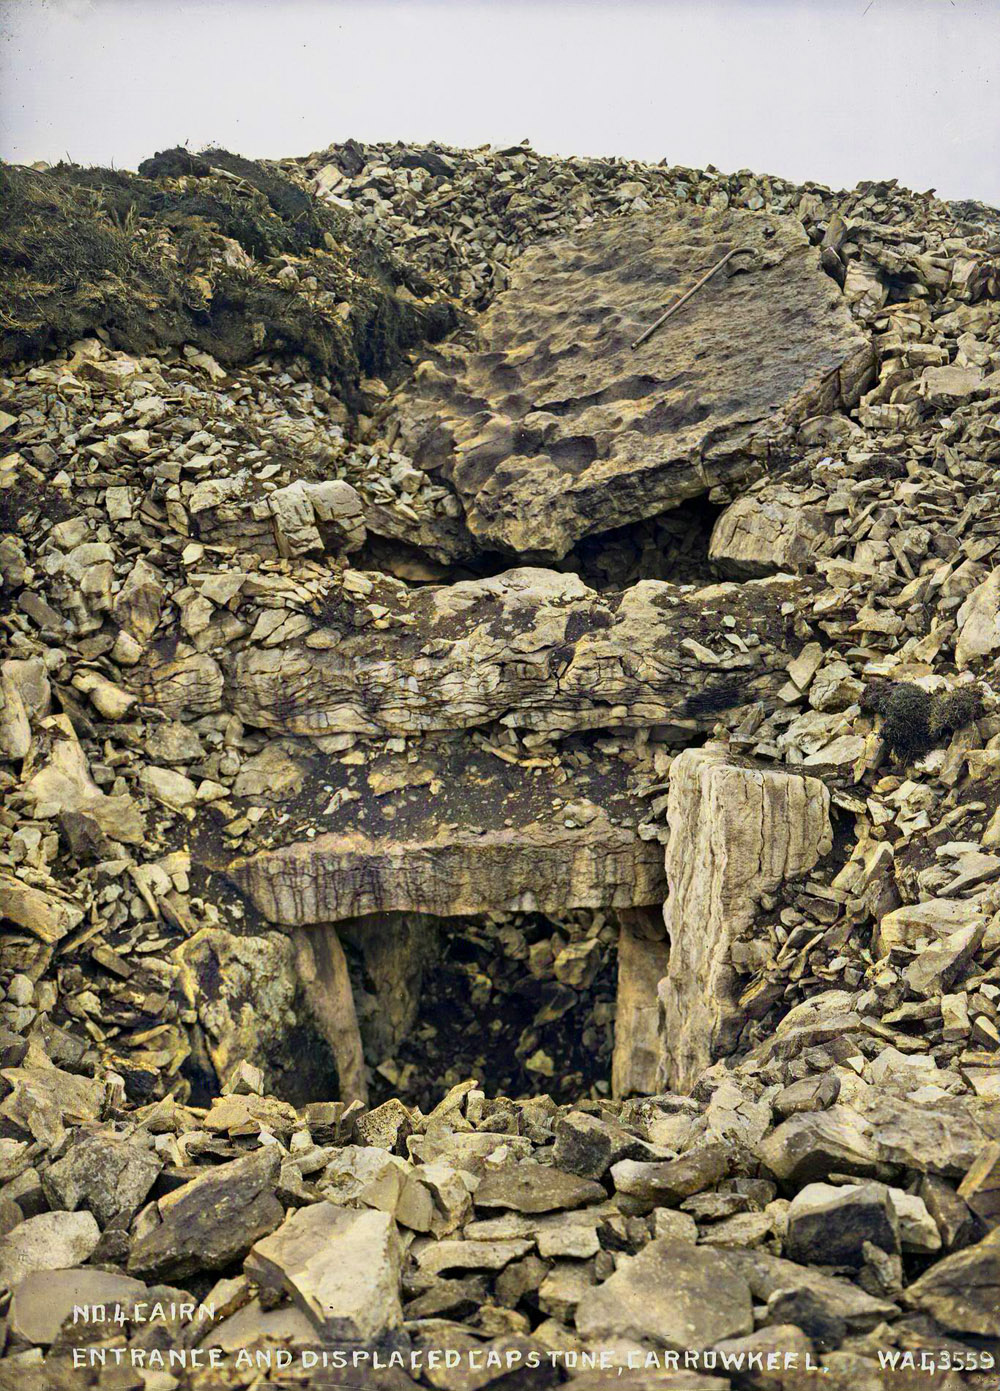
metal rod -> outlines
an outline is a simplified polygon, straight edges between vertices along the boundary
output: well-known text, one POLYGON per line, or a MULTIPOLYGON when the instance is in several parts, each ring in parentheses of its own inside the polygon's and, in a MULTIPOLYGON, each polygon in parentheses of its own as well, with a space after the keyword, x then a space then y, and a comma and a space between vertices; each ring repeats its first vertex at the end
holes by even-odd
POLYGON ((678 310, 724 266, 732 257, 750 248, 734 248, 727 253, 703 275, 701 279, 688 291, 671 305, 657 320, 646 328, 630 345, 633 350, 649 339, 660 326, 678 310))

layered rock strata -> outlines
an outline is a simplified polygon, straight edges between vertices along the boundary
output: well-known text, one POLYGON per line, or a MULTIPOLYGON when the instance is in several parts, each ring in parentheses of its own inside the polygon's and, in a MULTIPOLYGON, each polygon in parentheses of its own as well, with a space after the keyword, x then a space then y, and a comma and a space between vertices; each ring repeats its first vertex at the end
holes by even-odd
POLYGON ((317 603, 318 613, 265 610, 249 640, 185 655, 152 653, 132 677, 136 691, 171 715, 230 707, 252 726, 290 734, 411 734, 478 727, 498 720, 514 728, 561 734, 598 728, 635 727, 690 719, 710 728, 719 709, 774 693, 796 642, 788 607, 796 588, 781 577, 744 586, 718 585, 697 590, 646 580, 619 594, 596 595, 577 576, 525 567, 486 579, 409 591, 380 577, 348 574, 317 603), (376 634, 367 627, 373 607, 381 620, 376 634))

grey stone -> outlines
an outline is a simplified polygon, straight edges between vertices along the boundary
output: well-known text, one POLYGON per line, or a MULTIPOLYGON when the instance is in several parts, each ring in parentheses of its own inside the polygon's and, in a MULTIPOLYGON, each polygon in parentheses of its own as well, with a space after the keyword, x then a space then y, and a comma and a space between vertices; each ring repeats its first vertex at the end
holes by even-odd
POLYGON ((715 1252, 662 1238, 653 1241, 636 1256, 625 1261, 609 1279, 583 1294, 576 1311, 576 1327, 583 1339, 630 1338, 680 1350, 703 1348, 753 1331, 753 1317, 750 1289, 744 1277, 734 1272, 725 1259, 715 1252))
POLYGON ((273 1234, 254 1244, 245 1263, 245 1272, 265 1288, 286 1290, 326 1340, 368 1342, 379 1338, 402 1322, 399 1288, 400 1253, 395 1223, 389 1214, 373 1210, 351 1211, 323 1202, 298 1209, 273 1234))
POLYGON ((161 1222, 133 1244, 128 1261, 128 1272, 149 1278, 182 1278, 196 1271, 221 1269, 246 1253, 256 1240, 275 1229, 285 1214, 275 1194, 280 1168, 280 1152, 276 1146, 259 1150, 205 1172, 159 1201, 161 1222))

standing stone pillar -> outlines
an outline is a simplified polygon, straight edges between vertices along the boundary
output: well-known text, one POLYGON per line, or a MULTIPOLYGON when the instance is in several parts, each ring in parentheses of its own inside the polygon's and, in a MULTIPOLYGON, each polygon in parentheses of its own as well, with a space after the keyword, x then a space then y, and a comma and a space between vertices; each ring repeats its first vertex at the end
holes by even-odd
POLYGON ((668 893, 664 914, 670 949, 668 969, 659 986, 661 1051, 660 1088, 689 1092, 704 1069, 734 1048, 744 1021, 738 1009, 740 982, 730 958, 732 944, 753 932, 759 896, 808 871, 832 846, 828 790, 818 778, 732 761, 723 746, 685 750, 672 764, 668 808, 670 832, 666 853, 668 893))
POLYGON ((363 1050, 347 963, 336 928, 332 924, 322 928, 297 928, 293 935, 297 971, 317 1027, 329 1044, 338 1070, 340 1099, 347 1102, 357 1100, 367 1103, 368 1097, 363 1050))
POLYGON ((612 1062, 612 1091, 615 1098, 651 1094, 657 1090, 657 1076, 660 1056, 658 984, 667 969, 669 948, 661 910, 653 908, 621 909, 619 916, 618 975, 614 1048, 612 1062))

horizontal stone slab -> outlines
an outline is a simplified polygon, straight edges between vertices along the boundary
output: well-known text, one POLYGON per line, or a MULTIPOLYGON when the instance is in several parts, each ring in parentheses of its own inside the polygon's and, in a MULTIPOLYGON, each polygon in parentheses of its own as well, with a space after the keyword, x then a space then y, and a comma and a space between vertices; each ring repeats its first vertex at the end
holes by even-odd
POLYGON ((537 557, 561 558, 580 538, 656 515, 722 482, 738 478, 805 417, 856 404, 875 367, 872 348, 797 220, 730 210, 677 208, 597 221, 569 237, 548 239, 524 253, 512 268, 510 284, 481 318, 473 338, 436 349, 396 399, 404 447, 418 465, 450 481, 464 505, 468 527, 481 545, 537 557), (675 299, 689 290, 727 253, 739 253, 642 344, 632 345, 675 299))

